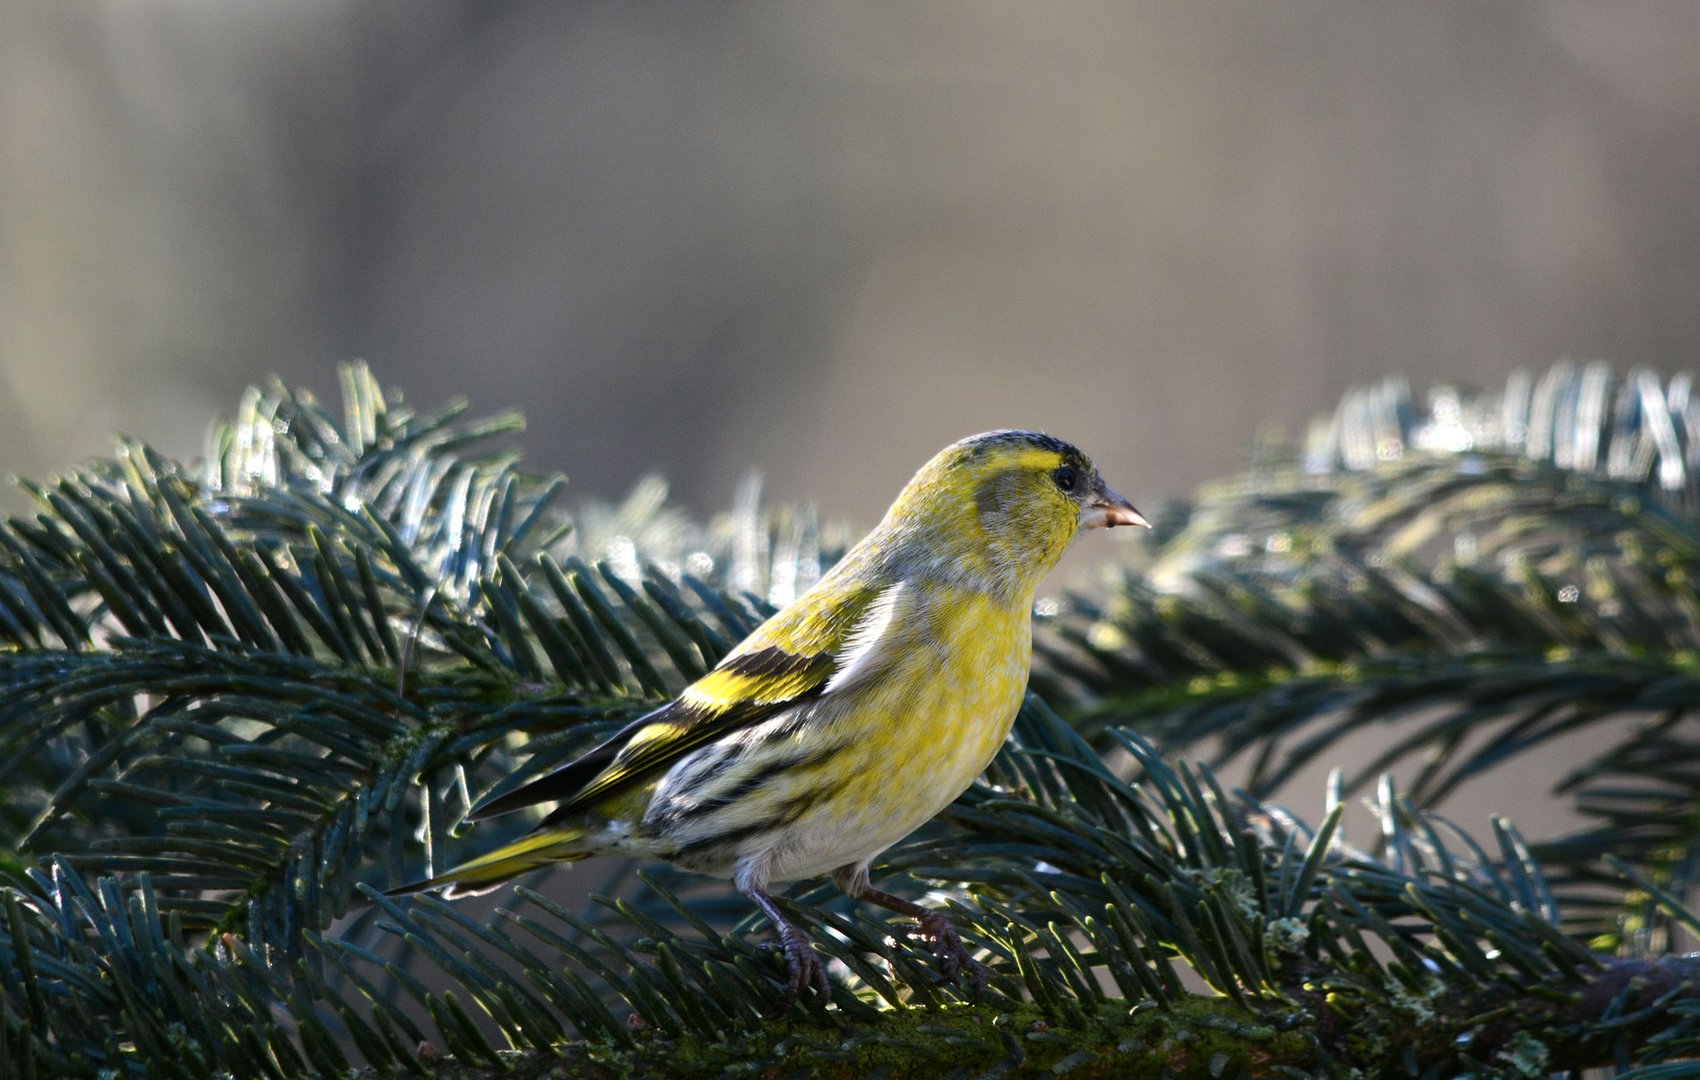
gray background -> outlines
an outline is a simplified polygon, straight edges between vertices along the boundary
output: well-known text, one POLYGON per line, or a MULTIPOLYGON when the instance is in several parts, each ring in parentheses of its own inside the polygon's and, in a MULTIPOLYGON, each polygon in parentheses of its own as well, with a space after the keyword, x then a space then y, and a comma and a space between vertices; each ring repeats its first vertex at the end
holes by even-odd
POLYGON ((1294 431, 1351 385, 1393 374, 1494 385, 1511 369, 1570 356, 1674 370, 1694 364, 1700 320, 1700 6, 1693 3, 1325 3, 531 4, 185 0, 0 0, 0 470, 40 475, 105 450, 118 429, 187 455, 244 385, 272 373, 330 392, 337 361, 360 356, 421 405, 465 393, 481 408, 523 407, 532 461, 569 472, 579 493, 617 494, 654 469, 696 510, 724 507, 743 471, 761 468, 774 496, 816 498, 831 515, 869 524, 911 469, 945 441, 994 425, 1040 426, 1081 443, 1126 493, 1149 501, 1235 469, 1264 424, 1294 431))
POLYGON ((271 373, 331 393, 337 362, 359 356, 421 405, 464 393, 481 409, 523 408, 531 461, 570 473, 577 493, 613 496, 658 469, 692 510, 724 508, 746 470, 763 470, 774 499, 814 498, 830 517, 870 525, 907 473, 944 442, 990 426, 1040 426, 1081 443, 1120 489, 1145 505, 1237 468, 1266 424, 1294 432, 1351 386, 1393 374, 1494 386, 1513 368, 1592 356, 1669 373, 1694 365, 1700 322, 1700 3, 1668 2, 1172 3, 435 3, 362 0, 0 0, 0 470, 39 476, 104 451, 118 429, 185 456, 244 386, 271 373))

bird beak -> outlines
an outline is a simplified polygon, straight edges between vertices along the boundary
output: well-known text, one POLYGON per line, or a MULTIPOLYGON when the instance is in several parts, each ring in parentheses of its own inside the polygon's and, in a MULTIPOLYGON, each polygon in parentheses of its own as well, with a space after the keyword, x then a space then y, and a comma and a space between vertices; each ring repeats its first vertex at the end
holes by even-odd
POLYGON ((1082 528, 1108 528, 1118 526, 1141 526, 1149 528, 1150 523, 1129 501, 1098 479, 1091 499, 1081 511, 1080 524, 1082 528))

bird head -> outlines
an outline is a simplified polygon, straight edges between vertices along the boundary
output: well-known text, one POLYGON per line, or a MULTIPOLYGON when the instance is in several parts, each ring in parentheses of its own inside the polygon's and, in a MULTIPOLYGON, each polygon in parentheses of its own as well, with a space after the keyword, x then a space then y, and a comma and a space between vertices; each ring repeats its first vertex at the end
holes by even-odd
POLYGON ((1079 530, 1120 525, 1150 526, 1142 514, 1104 482, 1090 459, 1069 443, 1033 431, 1001 430, 972 436, 946 447, 915 475, 893 505, 883 526, 914 538, 909 546, 929 552, 959 572, 985 576, 992 585, 1030 592, 1053 566, 1079 530))

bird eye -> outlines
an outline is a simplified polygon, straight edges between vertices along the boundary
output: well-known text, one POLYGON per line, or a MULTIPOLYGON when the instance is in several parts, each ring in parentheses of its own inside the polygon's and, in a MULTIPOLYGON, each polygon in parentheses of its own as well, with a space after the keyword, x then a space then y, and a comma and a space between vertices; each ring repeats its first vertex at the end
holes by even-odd
POLYGON ((1066 465, 1055 470, 1052 475, 1053 480, 1064 493, 1072 493, 1076 488, 1078 479, 1077 471, 1073 468, 1066 465))

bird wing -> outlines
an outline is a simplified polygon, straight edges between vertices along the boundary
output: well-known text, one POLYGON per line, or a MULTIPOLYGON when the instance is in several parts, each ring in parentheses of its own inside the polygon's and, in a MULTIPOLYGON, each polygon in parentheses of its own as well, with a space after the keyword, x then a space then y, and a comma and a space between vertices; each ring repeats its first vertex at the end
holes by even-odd
POLYGON ((750 726, 799 703, 859 682, 875 669, 881 640, 886 638, 905 589, 899 584, 823 594, 817 601, 805 596, 764 623, 715 667, 669 703, 641 717, 577 759, 533 781, 476 806, 467 817, 476 820, 547 802, 561 802, 551 819, 571 815, 666 769, 690 752, 722 736, 750 726))

